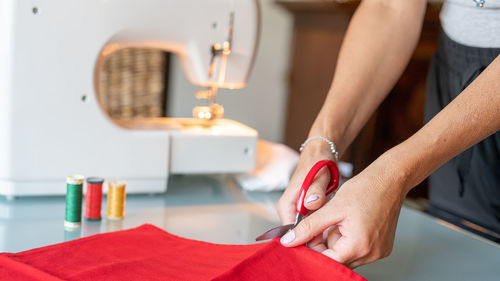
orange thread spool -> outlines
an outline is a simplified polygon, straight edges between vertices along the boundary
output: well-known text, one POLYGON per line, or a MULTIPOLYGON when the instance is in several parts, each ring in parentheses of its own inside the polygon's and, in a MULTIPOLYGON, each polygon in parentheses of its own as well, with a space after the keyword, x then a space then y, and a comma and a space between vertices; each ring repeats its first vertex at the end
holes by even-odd
POLYGON ((125 190, 126 186, 126 182, 122 181, 112 181, 108 183, 109 191, 108 189, 107 208, 107 217, 110 219, 122 219, 125 214, 125 206, 126 194, 125 190))

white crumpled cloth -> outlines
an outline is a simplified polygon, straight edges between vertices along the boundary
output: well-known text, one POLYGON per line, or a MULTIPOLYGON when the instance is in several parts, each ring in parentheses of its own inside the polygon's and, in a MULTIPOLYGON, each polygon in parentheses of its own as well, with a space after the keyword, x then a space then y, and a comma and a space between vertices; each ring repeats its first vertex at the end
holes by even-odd
MULTIPOLYGON (((287 186, 291 177, 297 166, 299 159, 299 153, 284 144, 270 142, 263 140, 259 140, 257 144, 256 164, 255 169, 245 174, 240 174, 235 177, 238 184, 244 189, 250 191, 267 191, 284 190, 287 186)), ((352 164, 343 162, 339 162, 339 168, 340 174, 345 177, 350 177, 352 174, 352 164)))

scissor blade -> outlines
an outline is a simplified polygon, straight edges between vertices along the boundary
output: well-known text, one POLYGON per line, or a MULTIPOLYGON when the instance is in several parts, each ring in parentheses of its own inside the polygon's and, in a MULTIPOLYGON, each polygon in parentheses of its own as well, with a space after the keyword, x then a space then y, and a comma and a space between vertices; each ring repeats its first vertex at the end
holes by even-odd
POLYGON ((268 231, 256 238, 256 241, 266 240, 281 237, 294 227, 294 224, 289 224, 287 225, 279 226, 272 229, 268 231))

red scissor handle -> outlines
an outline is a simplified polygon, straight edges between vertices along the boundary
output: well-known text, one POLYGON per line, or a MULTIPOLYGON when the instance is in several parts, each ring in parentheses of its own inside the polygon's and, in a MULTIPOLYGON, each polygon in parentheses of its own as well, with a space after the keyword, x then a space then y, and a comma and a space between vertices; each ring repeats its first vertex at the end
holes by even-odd
POLYGON ((308 214, 309 210, 304 206, 305 196, 316 175, 319 171, 319 170, 325 166, 329 167, 330 177, 330 181, 327 187, 325 196, 332 193, 338 188, 339 182, 339 171, 337 166, 335 162, 330 160, 321 160, 314 165, 306 176, 304 181, 301 187, 299 198, 297 202, 296 211, 304 216, 308 214))

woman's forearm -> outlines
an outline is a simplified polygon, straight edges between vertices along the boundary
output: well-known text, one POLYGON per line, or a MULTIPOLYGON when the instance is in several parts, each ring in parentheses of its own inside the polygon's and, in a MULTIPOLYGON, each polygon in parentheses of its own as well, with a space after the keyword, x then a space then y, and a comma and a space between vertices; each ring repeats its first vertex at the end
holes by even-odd
POLYGON ((339 56, 333 81, 325 102, 310 131, 310 135, 322 135, 335 141, 340 152, 344 151, 367 121, 377 107, 396 83, 407 64, 418 40, 426 4, 426 0, 397 0, 393 1, 365 0, 360 4, 349 25, 339 56))
POLYGON ((500 55, 486 68, 480 76, 476 79, 457 97, 423 127, 409 139, 387 152, 381 158, 389 159, 394 163, 393 167, 399 167, 397 172, 401 177, 406 192, 415 186, 446 162, 452 158, 500 129, 500 55))

